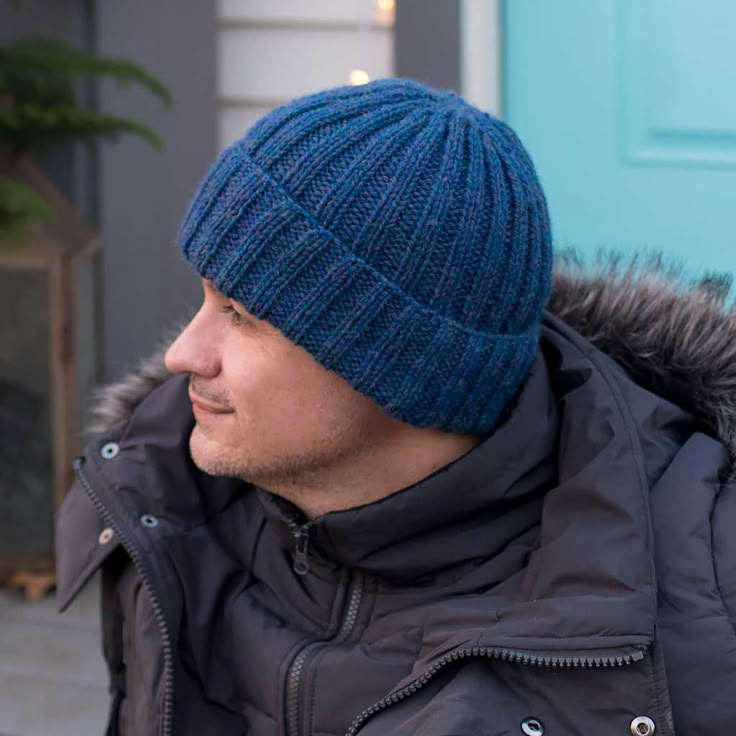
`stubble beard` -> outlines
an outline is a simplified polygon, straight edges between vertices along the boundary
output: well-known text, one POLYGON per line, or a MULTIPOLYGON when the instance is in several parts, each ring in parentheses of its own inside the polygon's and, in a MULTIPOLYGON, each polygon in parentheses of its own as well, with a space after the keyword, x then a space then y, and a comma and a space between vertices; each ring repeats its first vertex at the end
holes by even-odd
POLYGON ((235 478, 271 490, 287 497, 299 495, 299 491, 306 486, 314 486, 334 476, 336 471, 352 464, 372 444, 368 433, 352 426, 350 432, 341 431, 339 427, 333 427, 333 431, 320 442, 298 452, 265 453, 266 457, 255 457, 245 448, 227 448, 209 439, 199 426, 195 425, 189 439, 190 454, 195 465, 209 475, 235 478))

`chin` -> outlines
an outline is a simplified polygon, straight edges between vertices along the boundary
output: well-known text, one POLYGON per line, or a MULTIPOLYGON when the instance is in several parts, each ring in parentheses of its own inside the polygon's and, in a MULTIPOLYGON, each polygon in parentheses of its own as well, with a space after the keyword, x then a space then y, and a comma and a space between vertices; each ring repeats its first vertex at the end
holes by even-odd
POLYGON ((245 468, 247 464, 243 458, 238 456, 236 448, 232 444, 220 443, 204 433, 195 425, 189 440, 189 450, 193 463, 202 471, 213 476, 221 476, 244 479, 245 468))
POLYGON ((227 454, 224 448, 215 441, 205 435, 196 424, 190 436, 189 443, 189 449, 191 457, 195 465, 201 470, 211 475, 221 475, 222 463, 221 458, 227 454))

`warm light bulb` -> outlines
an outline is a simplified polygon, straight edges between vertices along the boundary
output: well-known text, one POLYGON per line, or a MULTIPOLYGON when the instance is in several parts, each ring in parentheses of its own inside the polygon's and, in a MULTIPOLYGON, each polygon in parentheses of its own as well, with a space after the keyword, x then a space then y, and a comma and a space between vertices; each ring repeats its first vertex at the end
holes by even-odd
POLYGON ((370 80, 370 78, 366 71, 359 69, 355 69, 350 72, 349 76, 349 80, 350 84, 355 85, 360 85, 368 83, 370 80))
POLYGON ((394 9, 395 4, 394 0, 377 0, 377 4, 380 9, 384 11, 389 11, 394 9))

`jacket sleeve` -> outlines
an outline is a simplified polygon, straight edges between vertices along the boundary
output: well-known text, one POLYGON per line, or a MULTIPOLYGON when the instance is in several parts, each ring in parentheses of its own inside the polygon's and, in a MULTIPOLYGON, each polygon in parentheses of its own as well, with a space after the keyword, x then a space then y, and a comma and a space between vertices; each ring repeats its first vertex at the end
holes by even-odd
POLYGON ((731 728, 736 714, 733 684, 736 680, 736 542, 732 531, 736 523, 736 482, 725 480, 729 463, 727 448, 714 438, 697 431, 690 436, 651 492, 653 529, 658 591, 658 626, 663 645, 669 687, 678 733, 718 733, 731 728))
POLYGON ((736 527, 736 476, 721 485, 714 502, 713 513, 711 521, 712 531, 712 545, 715 579, 726 614, 729 618, 733 627, 734 639, 736 643, 736 535, 734 531, 736 527))

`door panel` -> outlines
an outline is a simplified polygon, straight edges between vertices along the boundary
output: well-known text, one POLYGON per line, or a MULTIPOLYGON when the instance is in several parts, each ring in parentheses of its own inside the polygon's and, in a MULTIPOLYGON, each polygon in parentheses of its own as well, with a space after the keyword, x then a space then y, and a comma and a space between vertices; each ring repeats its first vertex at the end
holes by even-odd
POLYGON ((731 0, 565 0, 507 0, 503 6, 504 80, 504 118, 513 126, 532 155, 549 200, 556 245, 576 245, 588 254, 600 245, 629 249, 660 249, 685 263, 694 275, 706 270, 736 271, 736 3, 731 0))

